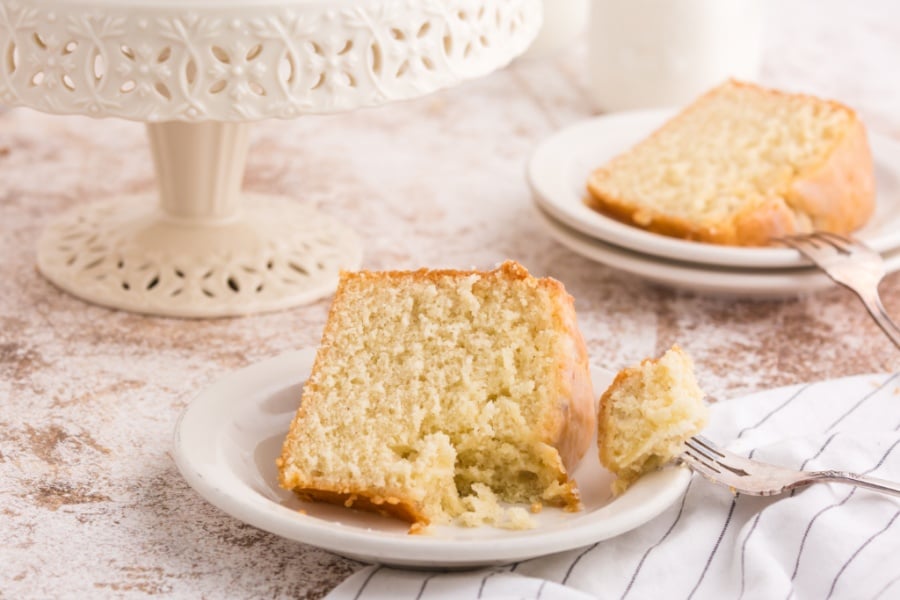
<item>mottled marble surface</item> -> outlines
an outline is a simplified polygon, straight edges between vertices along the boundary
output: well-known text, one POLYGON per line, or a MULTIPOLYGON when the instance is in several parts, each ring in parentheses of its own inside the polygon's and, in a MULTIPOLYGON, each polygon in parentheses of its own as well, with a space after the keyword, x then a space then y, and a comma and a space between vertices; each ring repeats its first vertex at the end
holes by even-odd
MULTIPOLYGON (((125 191, 151 191, 153 178, 144 130, 136 123, 53 117, 17 109, 0 116, 0 459, 0 598, 173 595, 184 597, 320 597, 358 567, 357 563, 256 530, 221 513, 192 492, 177 473, 169 450, 175 418, 192 396, 221 374, 278 353, 317 344, 329 301, 283 312, 240 319, 195 321, 148 318, 87 305, 53 288, 35 270, 35 241, 48 221, 68 207, 125 191)), ((702 385, 717 401, 773 386, 898 368, 900 356, 848 292, 836 289, 809 297, 776 301, 736 301, 662 289, 581 258, 552 241, 533 216, 522 165, 535 143, 560 127, 593 114, 586 97, 582 44, 551 59, 521 63, 493 76, 422 100, 347 115, 262 123, 254 128, 246 189, 287 194, 346 221, 360 233, 366 246, 365 267, 489 266, 508 257, 518 259, 534 272, 559 277, 574 296, 594 364, 616 369, 678 342, 695 356, 702 385)), ((900 82, 894 67, 900 52, 900 7, 889 0, 865 2, 790 0, 779 4, 767 30, 764 82, 839 98, 858 108, 871 128, 900 140, 900 82)), ((886 305, 900 316, 900 275, 882 285, 886 305)))

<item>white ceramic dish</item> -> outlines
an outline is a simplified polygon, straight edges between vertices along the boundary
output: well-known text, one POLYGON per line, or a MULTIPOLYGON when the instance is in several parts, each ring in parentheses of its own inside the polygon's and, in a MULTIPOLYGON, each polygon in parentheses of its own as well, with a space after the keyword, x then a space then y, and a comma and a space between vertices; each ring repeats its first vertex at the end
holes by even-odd
MULTIPOLYGON (((587 258, 614 268, 666 286, 707 294, 738 297, 773 298, 789 297, 817 291, 838 285, 813 267, 765 270, 753 269, 735 269, 664 260, 654 256, 644 255, 599 241, 568 227, 537 207, 535 211, 551 236, 566 247, 587 258)), ((900 269, 900 249, 884 255, 886 271, 893 272, 900 269)))
MULTIPOLYGON (((581 121, 554 134, 538 146, 529 160, 527 171, 528 179, 536 200, 545 211, 569 227, 601 241, 642 253, 679 261, 736 268, 755 268, 766 269, 808 266, 808 262, 791 248, 742 248, 687 241, 651 233, 604 216, 584 204, 585 188, 589 173, 648 135, 675 113, 671 110, 647 110, 613 114, 581 121)), ((883 254, 900 247, 900 143, 870 132, 869 137, 876 166, 877 192, 876 211, 868 224, 855 235, 883 254)))
MULTIPOLYGON (((302 384, 309 374, 315 352, 306 350, 288 353, 251 366, 224 377, 200 394, 183 412, 176 427, 174 445, 175 460, 186 481, 208 501, 234 517, 269 532, 359 560, 412 567, 459 568, 511 562, 585 546, 632 529, 655 517, 679 498, 687 486, 691 474, 683 467, 671 467, 644 477, 621 496, 612 499, 609 489, 612 476, 598 464, 594 443, 575 473, 586 509, 576 514, 549 508, 534 516, 539 526, 527 531, 507 531, 489 527, 471 529, 452 526, 436 527, 433 535, 408 535, 406 523, 333 505, 302 502, 277 486, 275 459, 298 404, 302 384)), ((597 397, 608 386, 614 374, 595 368, 592 373, 597 397)))

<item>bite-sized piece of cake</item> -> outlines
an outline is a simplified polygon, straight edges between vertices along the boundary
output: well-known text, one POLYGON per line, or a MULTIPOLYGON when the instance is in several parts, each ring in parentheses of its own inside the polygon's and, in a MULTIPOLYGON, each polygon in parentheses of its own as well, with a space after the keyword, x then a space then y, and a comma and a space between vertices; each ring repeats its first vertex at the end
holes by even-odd
POLYGON ((841 104, 801 94, 790 94, 732 81, 709 91, 639 144, 590 174, 588 205, 612 217, 656 233, 712 243, 754 246, 772 244, 771 237, 817 230, 846 234, 862 226, 873 212, 875 196, 874 168, 864 126, 853 110, 841 104))
MULTIPOLYGON (((343 272, 312 371, 278 461, 281 485, 308 500, 321 500, 392 515, 413 523, 413 531, 431 523, 446 523, 480 506, 476 499, 487 497, 482 484, 502 501, 541 503, 575 509, 581 507, 575 481, 569 476, 587 448, 595 430, 596 417, 585 344, 577 328, 573 301, 559 281, 532 277, 521 265, 508 261, 494 271, 421 270, 412 272, 343 272)), ((466 517, 469 524, 480 522, 477 514, 466 517)), ((514 514, 505 520, 522 521, 514 514)), ((497 521, 496 515, 482 520, 497 521)))
POLYGON ((614 494, 621 493, 642 475, 669 462, 684 451, 684 442, 701 431, 707 424, 708 410, 703 401, 704 395, 696 381, 692 359, 676 345, 658 359, 646 359, 637 366, 627 368, 619 372, 613 382, 601 397, 598 424, 598 444, 601 463, 618 477, 613 484, 614 494))

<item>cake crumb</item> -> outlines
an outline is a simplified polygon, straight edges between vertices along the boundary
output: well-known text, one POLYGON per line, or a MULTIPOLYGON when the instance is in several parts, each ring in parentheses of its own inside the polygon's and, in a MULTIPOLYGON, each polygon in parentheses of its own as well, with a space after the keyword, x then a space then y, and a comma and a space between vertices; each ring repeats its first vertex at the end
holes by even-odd
POLYGON ((495 524, 499 521, 502 514, 502 509, 495 493, 486 485, 482 483, 473 483, 472 488, 473 494, 463 497, 462 502, 465 510, 458 518, 458 523, 465 527, 477 527, 484 524, 495 524))
POLYGON ((536 523, 529 513, 522 507, 512 507, 505 510, 505 518, 500 525, 501 528, 512 530, 521 530, 532 529, 536 527, 536 523))
POLYGON ((487 524, 504 529, 514 530, 533 529, 537 524, 523 507, 502 508, 496 495, 486 484, 476 483, 471 486, 474 493, 461 499, 466 510, 457 519, 458 524, 465 527, 476 527, 487 524))
POLYGON ((530 509, 531 513, 536 514, 540 513, 542 511, 543 507, 543 503, 539 502, 535 502, 531 504, 530 509))

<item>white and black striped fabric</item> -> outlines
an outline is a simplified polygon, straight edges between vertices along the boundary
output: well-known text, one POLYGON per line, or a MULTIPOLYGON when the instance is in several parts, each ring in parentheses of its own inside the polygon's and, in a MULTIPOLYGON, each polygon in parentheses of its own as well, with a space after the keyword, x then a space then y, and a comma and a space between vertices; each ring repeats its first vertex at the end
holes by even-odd
MULTIPOLYGON (((375 566, 360 570, 331 593, 330 600, 514 598, 533 599, 733 599, 900 599, 900 499, 839 484, 818 484, 779 498, 737 496, 695 475, 682 499, 653 521, 627 534, 581 549, 478 572, 444 573, 405 571, 375 566)), ((758 459, 803 469, 841 469, 900 482, 900 373, 854 377, 774 390, 718 404, 705 436, 758 459)))

